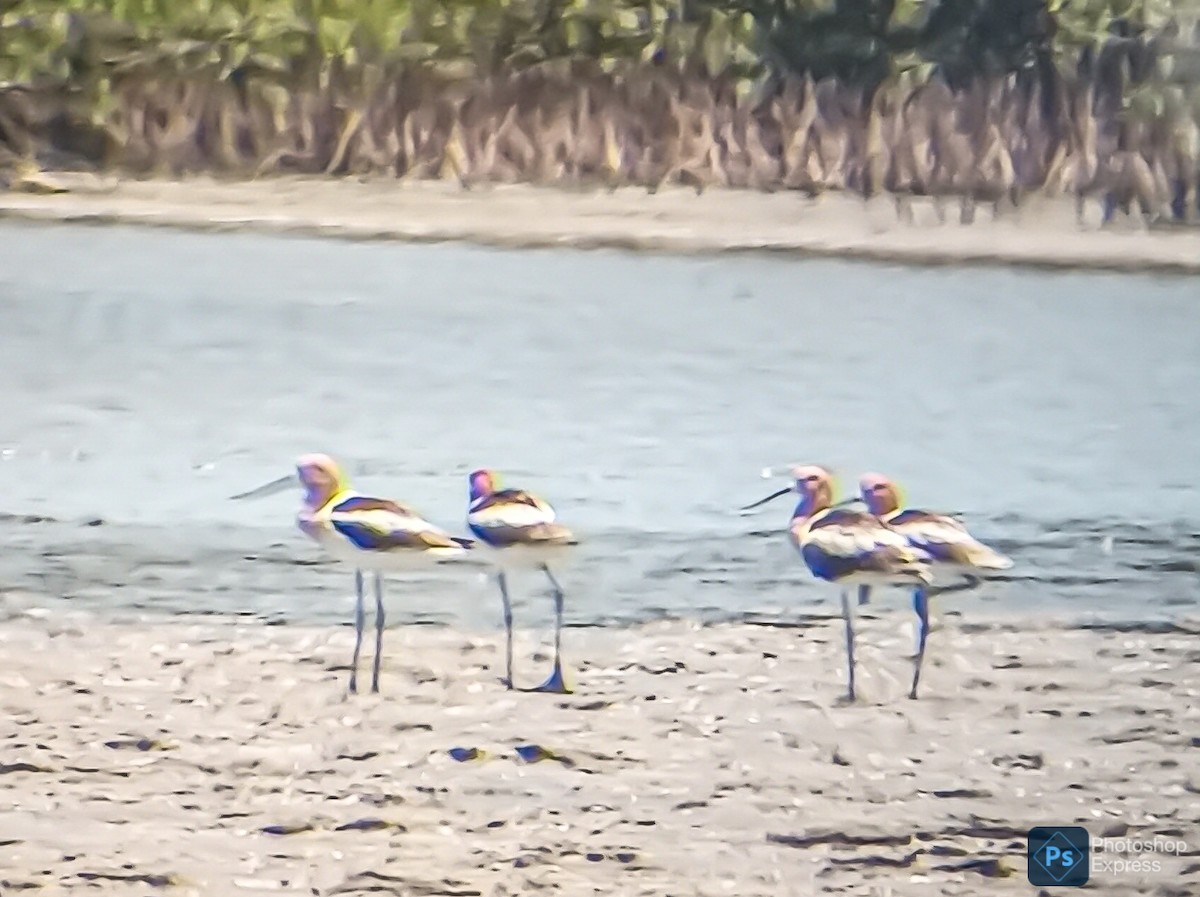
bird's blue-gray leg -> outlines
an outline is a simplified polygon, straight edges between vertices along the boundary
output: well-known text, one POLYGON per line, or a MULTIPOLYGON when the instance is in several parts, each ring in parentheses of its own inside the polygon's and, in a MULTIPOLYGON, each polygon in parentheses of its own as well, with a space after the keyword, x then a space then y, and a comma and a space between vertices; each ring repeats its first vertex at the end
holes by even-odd
POLYGON ((503 681, 507 689, 513 689, 513 619, 511 603, 507 588, 506 573, 502 570, 497 573, 497 579, 503 603, 503 616, 506 629, 506 675, 503 681))
POLYGON ((871 590, 870 585, 860 585, 858 588, 858 605, 861 606, 868 604, 871 590))
POLYGON ((355 619, 356 637, 352 660, 352 666, 349 684, 349 693, 357 693, 357 672, 358 668, 365 621, 364 600, 364 584, 361 570, 355 570, 355 576, 356 594, 355 619))
POLYGON ((374 578, 375 594, 375 620, 376 634, 372 684, 372 693, 378 693, 382 651, 383 635, 386 620, 383 599, 383 575, 377 571, 374 578))
POLYGON ((848 700, 852 702, 855 700, 855 668, 854 645, 855 637, 853 619, 853 611, 847 590, 843 590, 841 594, 842 609, 844 618, 848 668, 848 700))
POLYGON ((923 660, 929 628, 928 610, 929 600, 925 587, 918 586, 913 592, 913 608, 918 617, 917 650, 914 659, 914 665, 912 687, 909 695, 910 699, 916 699, 923 660))
POLYGON ((975 575, 963 573, 963 578, 960 582, 942 586, 926 587, 926 597, 930 598, 941 595, 972 590, 977 588, 983 584, 983 580, 975 575))
POLYGON ((541 566, 552 587, 555 606, 555 626, 553 667, 550 676, 534 691, 562 694, 569 694, 571 690, 566 683, 562 668, 561 653, 561 635, 564 605, 564 593, 547 564, 541 566))

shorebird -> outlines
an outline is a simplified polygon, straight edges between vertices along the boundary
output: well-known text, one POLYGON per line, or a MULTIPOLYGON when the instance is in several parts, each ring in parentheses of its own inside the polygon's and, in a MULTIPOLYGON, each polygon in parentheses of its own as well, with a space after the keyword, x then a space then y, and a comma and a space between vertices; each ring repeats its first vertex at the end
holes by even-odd
MULTIPOLYGON (((848 507, 858 497, 834 503, 834 477, 830 471, 818 465, 799 465, 790 468, 791 485, 741 509, 744 513, 794 491, 800 496, 789 523, 788 537, 815 578, 841 586, 841 606, 844 620, 848 670, 848 701, 855 701, 854 621, 847 587, 854 585, 899 585, 928 584, 931 580, 928 557, 910 544, 908 540, 873 514, 848 507)), ((769 469, 763 475, 771 477, 775 473, 769 469)))
POLYGON ((506 633, 506 687, 513 690, 513 618, 506 574, 517 568, 541 569, 551 584, 555 610, 554 659, 551 674, 542 684, 527 691, 567 694, 572 691, 564 676, 561 658, 561 634, 563 615, 564 592, 550 569, 550 562, 562 558, 578 541, 571 531, 556 520, 556 513, 548 503, 526 491, 518 489, 500 489, 497 474, 481 468, 469 474, 469 502, 467 522, 471 531, 483 545, 493 550, 497 581, 501 595, 506 633))
MULTIPOLYGON (((869 511, 891 528, 905 537, 912 546, 930 556, 933 574, 948 573, 963 577, 964 581, 955 585, 941 586, 936 590, 938 594, 978 587, 980 583, 978 572, 1010 569, 1013 561, 980 542, 970 534, 964 525, 951 516, 920 509, 902 508, 900 490, 890 479, 878 473, 867 473, 860 478, 860 496, 869 511)), ((913 608, 918 617, 917 646, 910 697, 916 698, 929 628, 929 583, 920 583, 913 591, 913 608)), ((869 584, 860 590, 860 603, 867 603, 870 588, 869 584)))
POLYGON ((303 504, 297 516, 297 527, 336 559, 354 567, 356 594, 355 617, 356 638, 349 684, 350 693, 357 693, 357 674, 365 621, 364 598, 364 570, 374 573, 375 619, 376 639, 371 691, 378 694, 385 613, 383 603, 383 573, 418 569, 429 563, 460 557, 473 547, 475 541, 453 536, 423 518, 411 508, 388 499, 368 496, 352 490, 336 462, 326 454, 305 454, 296 461, 296 474, 283 477, 232 498, 236 500, 260 497, 288 489, 297 479, 303 491, 303 504))

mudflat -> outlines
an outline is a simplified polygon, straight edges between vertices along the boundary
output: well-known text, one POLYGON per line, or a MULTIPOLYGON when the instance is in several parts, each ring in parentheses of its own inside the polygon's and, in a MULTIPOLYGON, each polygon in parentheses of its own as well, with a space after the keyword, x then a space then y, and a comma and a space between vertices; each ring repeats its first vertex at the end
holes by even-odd
MULTIPOLYGON (((912 632, 908 614, 887 602, 859 622, 861 701, 846 707, 841 625, 833 619, 786 626, 659 621, 628 628, 570 628, 564 641, 577 692, 569 697, 505 691, 498 682, 503 648, 497 634, 403 625, 387 631, 382 695, 346 695, 351 629, 147 618, 140 626, 80 614, 13 608, 0 633, 0 891, 8 893, 499 895, 503 894, 778 895, 825 893, 916 895, 1026 894, 1025 832, 1032 825, 1079 823, 1093 835, 1187 845, 1136 873, 1093 872, 1092 885, 1107 896, 1191 894, 1200 864, 1200 657, 1197 620, 1149 631, 1063 628, 1050 621, 985 622, 946 612, 932 635, 921 699, 906 699, 912 632)), ((548 671, 544 634, 524 632, 517 638, 517 684, 535 684, 548 671)))
POLYGON ((1114 227, 1099 229, 1100 205, 1093 203, 1079 224, 1071 199, 1034 197, 1020 210, 991 220, 983 209, 974 224, 958 224, 954 200, 947 200, 943 224, 930 203, 915 205, 913 222, 900 221, 890 199, 882 196, 868 203, 837 193, 811 200, 799 193, 718 189, 699 194, 684 188, 664 189, 650 196, 643 188, 579 191, 518 185, 481 185, 465 191, 457 183, 367 178, 269 177, 239 182, 200 177, 177 180, 140 180, 62 172, 46 175, 44 188, 62 193, 0 192, 0 216, 63 221, 117 222, 202 229, 239 229, 398 241, 462 241, 512 247, 604 247, 692 253, 759 251, 931 264, 979 263, 1135 271, 1200 272, 1200 229, 1184 227, 1148 230, 1119 217, 1114 227))

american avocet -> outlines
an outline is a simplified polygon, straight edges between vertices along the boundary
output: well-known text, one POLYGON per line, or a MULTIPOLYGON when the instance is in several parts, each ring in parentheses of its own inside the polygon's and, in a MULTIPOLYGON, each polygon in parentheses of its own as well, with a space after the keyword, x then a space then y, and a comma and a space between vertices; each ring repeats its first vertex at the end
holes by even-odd
POLYGON ((506 636, 506 687, 514 688, 512 665, 513 619, 506 574, 515 568, 537 568, 546 574, 553 592, 555 612, 554 658, 552 671, 544 683, 529 691, 560 693, 571 693, 563 673, 561 658, 561 636, 564 594, 550 567, 552 561, 563 558, 566 551, 579 542, 569 529, 556 521, 556 513, 548 503, 524 490, 499 488, 498 477, 491 470, 479 469, 469 474, 469 505, 467 519, 469 528, 482 544, 494 550, 497 580, 502 599, 506 636))
MULTIPOLYGON (((920 509, 902 508, 900 489, 888 478, 878 473, 867 473, 860 478, 860 496, 870 512, 876 515, 891 528, 905 536, 912 545, 931 557, 935 577, 941 573, 957 574, 966 580, 962 584, 937 587, 938 594, 979 586, 980 580, 976 574, 982 571, 1010 569, 1013 564, 1012 560, 980 542, 970 534, 963 524, 951 516, 920 509)), ((916 697, 929 628, 929 591, 925 583, 917 585, 913 593, 913 607, 918 619, 917 646, 910 697, 916 697)), ((868 586, 863 589, 864 604, 869 591, 868 586)))
POLYGON ((337 559, 354 567, 356 592, 355 620, 356 636, 349 687, 351 693, 357 692, 357 674, 365 620, 363 570, 374 572, 376 640, 371 692, 378 693, 385 611, 383 604, 383 576, 384 572, 417 569, 429 563, 461 556, 474 545, 473 540, 454 537, 423 518, 415 510, 391 500, 363 495, 350 489, 347 480, 334 460, 325 454, 305 454, 296 461, 296 473, 232 497, 236 499, 255 498, 281 491, 298 481, 303 490, 303 505, 296 519, 299 528, 337 559))
MULTIPOLYGON (((789 523, 788 538, 814 577, 841 586, 841 605, 844 620, 848 669, 848 700, 855 700, 855 675, 853 610, 846 587, 853 585, 927 584, 931 579, 927 557, 873 514, 848 507, 857 497, 833 504, 834 478, 830 471, 816 464, 790 467, 792 485, 742 509, 747 511, 794 491, 800 496, 789 523)), ((773 472, 769 469, 763 473, 769 477, 773 472)))

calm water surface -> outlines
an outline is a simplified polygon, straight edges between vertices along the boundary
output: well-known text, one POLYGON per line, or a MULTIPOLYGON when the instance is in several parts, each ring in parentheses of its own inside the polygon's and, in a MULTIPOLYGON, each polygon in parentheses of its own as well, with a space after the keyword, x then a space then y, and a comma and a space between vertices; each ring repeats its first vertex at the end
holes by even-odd
MULTIPOLYGON (((962 512, 975 531, 1015 557, 1017 567, 960 605, 999 612, 1052 608, 1075 614, 1144 619, 1194 613, 1200 603, 1197 447, 1200 443, 1200 281, 1195 279, 903 267, 750 257, 698 259, 623 254, 340 243, 306 239, 7 223, 0 226, 0 532, 8 548, 0 565, 0 590, 95 608, 266 614, 291 619, 345 619, 350 581, 292 530, 295 495, 232 504, 226 496, 287 472, 296 453, 323 449, 345 460, 360 487, 411 502, 437 522, 462 531, 468 469, 488 465, 549 498, 588 542, 568 580, 575 623, 688 613, 706 616, 832 610, 831 593, 810 580, 779 535, 791 508, 785 500, 750 519, 731 511, 771 489, 757 475, 762 466, 809 459, 840 470, 846 488, 868 468, 896 476, 915 504, 962 512)), ((478 571, 444 570, 391 586, 395 621, 496 616, 478 571)))

